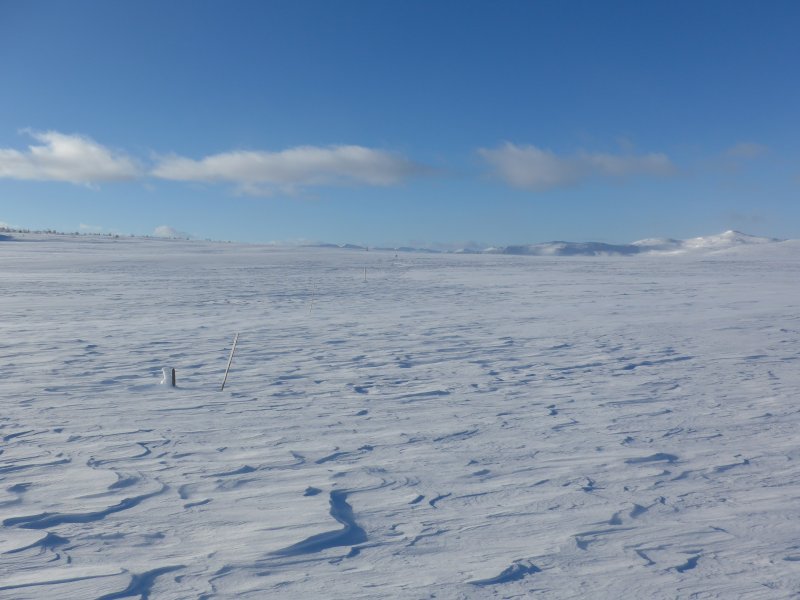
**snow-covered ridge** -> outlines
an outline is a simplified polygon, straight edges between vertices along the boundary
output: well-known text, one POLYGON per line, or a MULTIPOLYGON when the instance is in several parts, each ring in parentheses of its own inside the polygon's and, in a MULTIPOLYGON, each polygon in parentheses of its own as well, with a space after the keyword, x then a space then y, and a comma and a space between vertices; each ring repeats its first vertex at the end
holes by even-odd
POLYGON ((692 238, 683 242, 684 249, 725 249, 733 246, 759 244, 773 243, 782 241, 776 238, 757 237, 736 231, 730 230, 721 234, 712 236, 692 238))
POLYGON ((318 244, 313 247, 337 249, 355 249, 420 253, 493 254, 538 256, 626 256, 648 254, 684 254, 692 252, 711 252, 727 250, 738 247, 776 243, 783 240, 775 238, 759 237, 736 231, 730 230, 719 234, 692 238, 684 240, 668 238, 652 238, 639 240, 628 244, 612 244, 601 242, 583 242, 555 241, 522 245, 494 246, 483 248, 463 248, 450 250, 410 247, 371 247, 354 245, 318 244))
POLYGON ((495 253, 515 255, 550 256, 593 256, 638 254, 642 252, 638 247, 631 245, 617 245, 598 242, 576 242, 554 241, 544 243, 525 245, 514 245, 496 250, 495 253))
POLYGON ((575 242, 557 241, 527 245, 512 246, 492 249, 491 253, 522 255, 555 256, 590 256, 656 254, 682 254, 691 252, 720 251, 746 245, 760 245, 780 242, 780 239, 754 236, 736 231, 730 230, 720 234, 682 240, 667 238, 644 239, 628 244, 610 244, 598 242, 575 242))
MULTIPOLYGON (((770 245, 787 241, 776 238, 755 236, 733 230, 729 230, 719 234, 685 239, 685 240, 669 238, 648 238, 625 244, 613 244, 602 242, 583 242, 555 241, 518 245, 481 247, 477 245, 461 248, 435 248, 404 246, 398 247, 324 243, 310 244, 303 247, 336 250, 355 250, 403 253, 450 254, 490 254, 563 257, 576 256, 676 255, 694 253, 713 253, 741 248, 770 245)), ((10 230, 0 228, 0 242, 22 239, 50 239, 54 235, 60 238, 77 236, 83 239, 103 240, 112 237, 107 235, 79 234, 62 234, 54 232, 33 232, 10 230)))

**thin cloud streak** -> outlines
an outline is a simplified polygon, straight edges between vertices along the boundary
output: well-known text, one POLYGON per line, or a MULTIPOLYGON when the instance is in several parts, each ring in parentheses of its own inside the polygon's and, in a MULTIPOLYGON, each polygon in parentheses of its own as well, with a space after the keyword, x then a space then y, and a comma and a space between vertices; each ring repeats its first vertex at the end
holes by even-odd
POLYGON ((765 154, 768 152, 769 148, 765 145, 754 142, 740 142, 727 149, 725 155, 732 158, 745 159, 753 159, 765 154))
POLYGON ((43 181, 57 181, 89 185, 101 182, 131 180, 141 175, 140 169, 132 159, 122 154, 114 152, 104 146, 85 136, 65 134, 53 131, 39 132, 25 130, 27 134, 39 143, 30 145, 26 151, 0 148, 0 178, 43 181))
POLYGON ((598 153, 581 152, 570 156, 560 156, 548 150, 531 145, 518 145, 508 142, 495 149, 480 148, 478 153, 492 169, 494 175, 513 187, 540 191, 573 185, 590 178, 611 178, 622 179, 635 176, 668 176, 677 170, 666 154, 656 153, 642 155, 598 153))
POLYGON ((268 194, 276 189, 287 191, 305 187, 338 184, 359 184, 375 186, 389 186, 426 171, 425 167, 400 156, 381 150, 352 145, 327 147, 301 146, 277 152, 257 151, 236 151, 211 155, 198 160, 177 156, 164 157, 150 173, 155 177, 168 180, 202 182, 226 182, 236 184, 242 193, 253 195, 268 194))

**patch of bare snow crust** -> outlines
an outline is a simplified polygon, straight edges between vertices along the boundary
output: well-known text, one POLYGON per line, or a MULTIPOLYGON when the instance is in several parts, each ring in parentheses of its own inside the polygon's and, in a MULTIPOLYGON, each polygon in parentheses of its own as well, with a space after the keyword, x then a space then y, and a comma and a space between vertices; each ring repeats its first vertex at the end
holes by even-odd
MULTIPOLYGON (((0 308, 0 598, 609 598, 796 598, 800 592, 800 447, 796 441, 800 420, 800 246, 797 242, 751 243, 732 232, 694 244, 707 250, 663 255, 564 257, 456 254, 444 255, 270 247, 163 240, 31 236, 0 246, 3 275, 0 308), (240 336, 224 392, 219 390, 236 331, 240 336), (165 375, 176 368, 177 388, 165 375)), ((639 242, 671 252, 673 240, 639 242)))

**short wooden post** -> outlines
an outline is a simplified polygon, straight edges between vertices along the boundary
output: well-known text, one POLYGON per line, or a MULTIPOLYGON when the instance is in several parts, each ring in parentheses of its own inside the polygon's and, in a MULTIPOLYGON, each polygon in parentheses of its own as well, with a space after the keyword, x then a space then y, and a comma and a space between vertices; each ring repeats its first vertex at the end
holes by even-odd
POLYGON ((177 369, 173 368, 171 370, 171 383, 172 387, 176 387, 176 370, 177 369))

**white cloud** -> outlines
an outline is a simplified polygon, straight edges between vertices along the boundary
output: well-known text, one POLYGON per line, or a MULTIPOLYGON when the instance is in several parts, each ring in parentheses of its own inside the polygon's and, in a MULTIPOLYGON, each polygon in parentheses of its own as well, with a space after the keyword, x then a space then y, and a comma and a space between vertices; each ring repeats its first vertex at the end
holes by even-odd
POLYGON ((30 145, 26 151, 0 148, 0 178, 7 178, 28 180, 62 181, 77 184, 88 184, 106 181, 115 181, 135 178, 139 173, 139 169, 133 160, 122 154, 116 153, 85 136, 64 134, 52 131, 46 132, 37 132, 27 131, 39 144, 30 145))
POLYGON ((84 232, 97 233, 102 232, 104 228, 101 226, 91 225, 80 223, 79 226, 79 230, 84 232))
POLYGON ((753 142, 740 142, 727 149, 726 154, 728 157, 744 159, 752 159, 765 154, 768 150, 768 146, 753 142))
POLYGON ((155 177, 172 180, 208 182, 228 182, 236 184, 243 193, 255 195, 268 194, 277 188, 287 192, 299 187, 335 184, 361 184, 383 186, 395 184, 412 175, 421 171, 422 167, 400 156, 384 151, 359 146, 349 145, 328 147, 302 146, 277 152, 255 151, 237 151, 211 155, 198 160, 177 156, 163 157, 152 173, 155 177))
POLYGON ((507 143, 498 148, 492 149, 481 148, 478 152, 494 170, 495 175, 514 187, 536 190, 543 190, 570 185, 593 177, 608 178, 622 178, 640 175, 669 175, 675 171, 675 167, 665 154, 653 153, 644 155, 596 153, 581 152, 570 156, 559 156, 549 150, 545 150, 532 145, 519 145, 507 143))
POLYGON ((184 232, 178 230, 170 226, 166 225, 162 225, 155 228, 153 234, 155 237, 176 239, 175 238, 187 239, 192 236, 184 232))
POLYGON ((480 149, 479 153, 494 169, 497 175, 512 186, 524 188, 545 189, 574 182, 579 176, 576 167, 569 161, 558 157, 549 151, 540 149, 534 146, 518 146, 507 142, 504 146, 496 149, 480 149))

